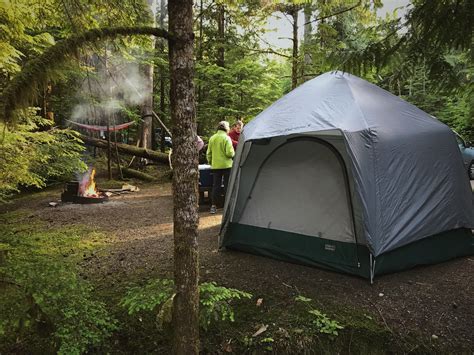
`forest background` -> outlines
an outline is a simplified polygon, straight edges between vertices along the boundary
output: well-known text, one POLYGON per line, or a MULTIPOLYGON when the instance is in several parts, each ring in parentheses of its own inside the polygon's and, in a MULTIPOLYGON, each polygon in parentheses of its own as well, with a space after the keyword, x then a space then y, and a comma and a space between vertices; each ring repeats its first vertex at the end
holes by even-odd
MULTIPOLYGON (((409 101, 447 124, 470 141, 474 139, 472 66, 472 17, 468 2, 445 1, 441 2, 414 1, 381 17, 383 1, 322 0, 310 2, 222 1, 198 0, 194 6, 195 49, 196 71, 195 79, 198 133, 206 138, 212 133, 218 120, 248 121, 284 94, 313 77, 331 70, 344 70, 360 76, 409 101), (278 30, 268 36, 276 17, 276 23, 286 22, 293 31, 286 42, 292 44, 290 48, 281 48, 269 43, 269 38, 279 38, 278 30)), ((121 38, 82 46, 67 60, 50 58, 53 63, 43 86, 31 88, 30 107, 3 118, 1 143, 0 200, 24 186, 44 187, 47 182, 60 180, 85 167, 82 161, 83 150, 79 136, 67 127, 72 127, 70 121, 99 125, 112 125, 133 121, 137 122, 118 140, 155 149, 164 147, 164 134, 157 135, 161 128, 151 111, 166 125, 170 126, 168 51, 166 41, 143 36, 121 38)), ((110 1, 50 0, 14 1, 2 0, 0 4, 0 94, 25 64, 59 41, 85 30, 102 27, 133 26, 147 25, 167 28, 167 6, 165 0, 135 1, 110 1)))

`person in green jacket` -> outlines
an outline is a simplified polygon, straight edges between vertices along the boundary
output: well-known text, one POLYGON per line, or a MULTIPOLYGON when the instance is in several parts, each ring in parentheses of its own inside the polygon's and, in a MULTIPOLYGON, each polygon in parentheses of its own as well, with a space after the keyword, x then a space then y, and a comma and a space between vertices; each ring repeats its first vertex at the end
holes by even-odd
POLYGON ((213 177, 213 184, 211 200, 211 206, 210 213, 216 213, 216 204, 221 193, 222 181, 224 186, 224 195, 226 191, 234 156, 235 154, 231 139, 228 135, 229 129, 229 123, 226 121, 221 121, 218 125, 216 133, 211 137, 209 141, 206 155, 212 171, 213 177))

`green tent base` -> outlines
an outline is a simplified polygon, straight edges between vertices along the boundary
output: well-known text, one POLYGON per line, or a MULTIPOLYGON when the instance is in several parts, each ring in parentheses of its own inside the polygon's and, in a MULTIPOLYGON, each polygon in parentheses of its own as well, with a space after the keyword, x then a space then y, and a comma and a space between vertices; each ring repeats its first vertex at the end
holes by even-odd
POLYGON ((223 239, 223 247, 265 256, 285 261, 303 264, 351 274, 371 279, 373 276, 407 269, 419 265, 432 264, 442 262, 460 256, 474 255, 474 236, 469 229, 462 228, 448 231, 425 238, 373 258, 366 246, 309 236, 283 231, 269 229, 234 223, 230 223, 223 239), (371 264, 374 272, 371 278, 371 264))

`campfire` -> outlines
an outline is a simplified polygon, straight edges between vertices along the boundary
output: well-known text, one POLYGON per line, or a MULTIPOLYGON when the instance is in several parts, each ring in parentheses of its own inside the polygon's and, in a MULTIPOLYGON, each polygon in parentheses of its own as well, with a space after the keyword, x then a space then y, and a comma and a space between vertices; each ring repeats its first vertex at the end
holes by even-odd
POLYGON ((99 193, 96 188, 95 177, 95 169, 93 169, 88 171, 88 173, 84 174, 82 179, 79 184, 79 191, 78 195, 80 196, 93 198, 97 198, 99 197, 99 193))
POLYGON ((95 181, 95 169, 91 168, 81 177, 80 181, 73 181, 66 183, 65 187, 65 191, 61 194, 61 200, 64 202, 70 202, 82 204, 99 203, 106 201, 108 197, 97 189, 95 181))

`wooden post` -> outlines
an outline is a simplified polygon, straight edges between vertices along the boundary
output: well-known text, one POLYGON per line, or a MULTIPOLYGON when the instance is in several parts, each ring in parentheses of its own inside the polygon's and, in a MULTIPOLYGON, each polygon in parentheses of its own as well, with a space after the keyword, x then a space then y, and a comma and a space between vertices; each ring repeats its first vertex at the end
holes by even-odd
MULTIPOLYGON (((117 145, 117 131, 114 127, 114 140, 115 150, 117 162, 118 170, 120 175, 120 179, 123 180, 124 177, 123 174, 120 159, 120 158, 117 145)), ((114 126, 116 125, 115 118, 115 114, 114 117, 114 126)))

